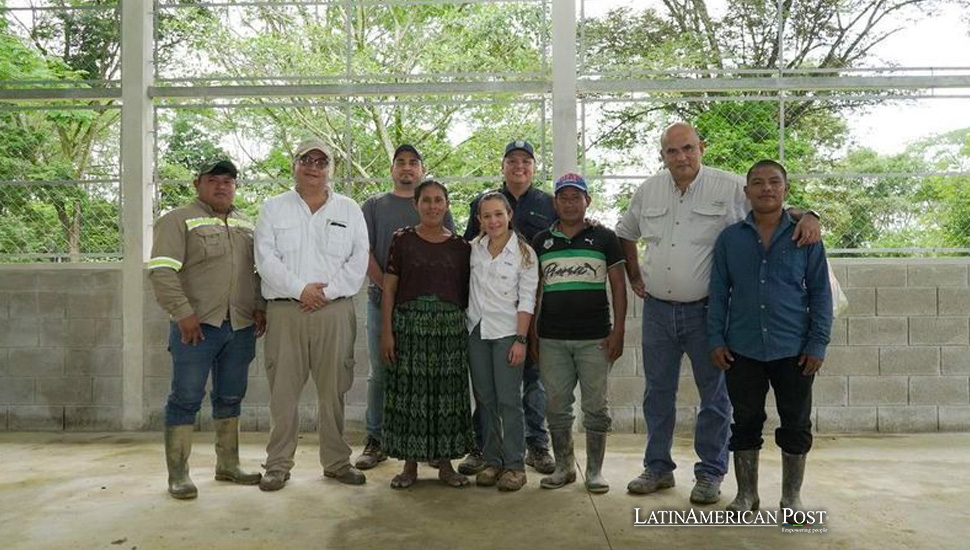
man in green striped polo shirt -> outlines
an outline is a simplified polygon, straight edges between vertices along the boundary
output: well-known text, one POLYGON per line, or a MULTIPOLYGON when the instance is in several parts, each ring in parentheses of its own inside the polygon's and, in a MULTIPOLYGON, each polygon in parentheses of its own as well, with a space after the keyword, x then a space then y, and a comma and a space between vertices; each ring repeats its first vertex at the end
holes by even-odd
POLYGON ((587 453, 586 488, 592 493, 606 493, 610 487, 601 472, 606 445, 606 436, 611 427, 607 398, 607 379, 611 363, 622 355, 626 313, 625 258, 614 231, 584 217, 591 201, 586 183, 580 175, 569 173, 556 180, 554 203, 560 220, 534 237, 533 246, 539 258, 541 276, 539 305, 536 326, 539 339, 539 361, 541 378, 547 394, 547 419, 552 438, 556 464, 554 473, 540 481, 543 488, 554 489, 575 481, 572 433, 575 384, 580 384, 587 453), (614 324, 611 325, 607 284, 611 292, 614 324))

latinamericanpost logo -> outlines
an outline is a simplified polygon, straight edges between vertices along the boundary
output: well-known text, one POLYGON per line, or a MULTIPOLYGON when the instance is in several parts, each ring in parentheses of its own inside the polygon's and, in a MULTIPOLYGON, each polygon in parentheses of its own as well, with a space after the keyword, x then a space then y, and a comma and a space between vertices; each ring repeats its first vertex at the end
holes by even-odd
POLYGON ((786 508, 779 510, 740 511, 718 510, 663 510, 645 511, 640 508, 634 508, 634 527, 712 527, 781 528, 782 532, 791 533, 827 533, 826 521, 827 511, 819 510, 797 510, 786 508))

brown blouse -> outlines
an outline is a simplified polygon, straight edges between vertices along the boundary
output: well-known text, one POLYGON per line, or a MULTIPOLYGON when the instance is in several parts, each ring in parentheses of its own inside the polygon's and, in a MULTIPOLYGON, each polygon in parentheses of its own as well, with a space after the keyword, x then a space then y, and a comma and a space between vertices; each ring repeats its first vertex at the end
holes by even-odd
POLYGON ((407 227, 395 232, 387 256, 386 272, 399 277, 395 299, 395 304, 400 304, 424 295, 435 295, 439 300, 452 303, 463 309, 467 308, 469 292, 470 260, 471 246, 459 236, 453 235, 441 243, 433 243, 421 238, 413 227, 407 227))

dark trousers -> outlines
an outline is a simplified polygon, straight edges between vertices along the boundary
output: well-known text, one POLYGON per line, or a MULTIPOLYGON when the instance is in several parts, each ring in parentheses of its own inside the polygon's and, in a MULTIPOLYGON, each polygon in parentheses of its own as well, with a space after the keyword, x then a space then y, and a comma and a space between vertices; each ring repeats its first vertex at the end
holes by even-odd
POLYGON ((765 402, 769 384, 773 388, 781 425, 775 432, 775 443, 784 451, 790 454, 806 454, 812 447, 811 426, 812 388, 814 376, 804 376, 797 356, 766 362, 754 360, 732 352, 735 360, 730 369, 726 373, 726 381, 729 395, 733 408, 733 421, 729 446, 731 451, 760 449, 763 443, 762 430, 766 419, 765 402))

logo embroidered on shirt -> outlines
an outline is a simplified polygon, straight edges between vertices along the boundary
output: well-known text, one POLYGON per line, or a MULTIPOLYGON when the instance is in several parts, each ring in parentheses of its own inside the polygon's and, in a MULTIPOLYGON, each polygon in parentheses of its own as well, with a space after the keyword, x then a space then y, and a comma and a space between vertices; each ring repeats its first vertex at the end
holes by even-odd
POLYGON ((551 248, 553 244, 553 238, 549 238, 544 241, 543 245, 544 249, 549 249, 551 248))

